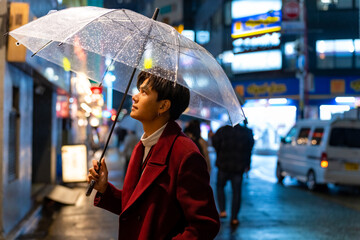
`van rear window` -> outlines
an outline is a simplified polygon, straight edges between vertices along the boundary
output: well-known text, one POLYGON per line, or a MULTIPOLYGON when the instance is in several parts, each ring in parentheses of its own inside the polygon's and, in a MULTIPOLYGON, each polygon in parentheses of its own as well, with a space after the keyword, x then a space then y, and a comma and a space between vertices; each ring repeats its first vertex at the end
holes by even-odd
POLYGON ((299 134, 298 138, 297 139, 297 144, 300 145, 305 145, 307 144, 310 131, 310 128, 301 128, 299 134))
POLYGON ((359 142, 360 136, 360 129, 352 128, 333 128, 331 132, 330 139, 330 146, 346 147, 353 148, 360 148, 360 140, 359 142))
POLYGON ((311 145, 320 145, 321 143, 324 132, 324 129, 322 128, 316 128, 313 133, 311 143, 311 145))

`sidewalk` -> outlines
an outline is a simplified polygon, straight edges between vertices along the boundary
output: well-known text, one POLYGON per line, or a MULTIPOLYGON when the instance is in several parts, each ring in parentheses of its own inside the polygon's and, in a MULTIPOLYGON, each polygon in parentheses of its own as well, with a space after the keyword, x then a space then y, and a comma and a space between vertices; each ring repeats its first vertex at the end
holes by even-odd
MULTIPOLYGON (((31 240, 35 239, 56 240, 79 240, 83 239, 92 240, 108 240, 117 239, 118 229, 118 216, 99 208, 93 206, 93 201, 96 191, 93 191, 89 198, 84 195, 89 184, 85 183, 79 184, 69 184, 67 186, 80 193, 75 205, 63 205, 53 201, 44 199, 43 207, 38 219, 26 233, 18 237, 17 240, 31 240)), ((118 150, 113 148, 108 150, 106 157, 107 164, 109 171, 109 181, 119 188, 122 188, 123 178, 123 168, 124 160, 119 154, 118 150)), ((221 219, 221 228, 216 240, 229 239, 247 239, 244 234, 240 229, 233 231, 230 226, 229 219, 221 219), (245 238, 238 238, 239 235, 245 236, 245 238)), ((215 187, 217 170, 214 165, 215 159, 215 153, 211 151, 210 156, 213 167, 212 169, 210 183, 212 185, 215 195, 216 191, 215 187)), ((240 221, 244 220, 249 212, 245 209, 249 207, 245 203, 240 215, 240 221)), ((227 201, 230 201, 230 186, 226 187, 227 201)), ((244 178, 244 187, 254 180, 244 178)), ((252 233, 261 229, 252 229, 252 233)), ((261 184, 265 187, 270 187, 265 184, 261 184)))
MULTIPOLYGON (((26 232, 18 237, 17 240, 48 239, 61 240, 100 239, 106 240, 117 239, 118 229, 118 216, 93 206, 93 201, 96 191, 92 192, 91 196, 87 197, 85 195, 88 185, 87 183, 66 184, 66 186, 80 193, 75 205, 66 205, 44 198, 41 211, 26 232)), ((117 149, 113 148, 108 150, 106 157, 107 165, 109 169, 109 181, 121 189, 123 181, 123 168, 124 160, 119 153, 117 149)))

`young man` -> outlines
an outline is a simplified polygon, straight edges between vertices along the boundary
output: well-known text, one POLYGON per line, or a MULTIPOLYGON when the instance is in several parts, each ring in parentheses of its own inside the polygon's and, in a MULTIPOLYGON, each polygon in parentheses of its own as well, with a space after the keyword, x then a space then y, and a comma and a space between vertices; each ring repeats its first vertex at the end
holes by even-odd
POLYGON ((119 215, 119 239, 133 240, 138 239, 184 239, 188 240, 195 239, 214 239, 220 228, 219 218, 210 185, 206 162, 193 142, 181 132, 181 129, 175 121, 188 106, 190 94, 187 88, 164 79, 142 71, 138 77, 137 86, 140 92, 133 96, 133 104, 130 116, 140 121, 143 125, 144 133, 140 141, 135 148, 131 157, 122 190, 116 189, 107 179, 108 172, 103 158, 99 174, 96 174, 97 162, 93 159, 93 168, 89 169, 88 182, 94 179, 96 183, 94 188, 98 191, 94 200, 95 205, 119 215))

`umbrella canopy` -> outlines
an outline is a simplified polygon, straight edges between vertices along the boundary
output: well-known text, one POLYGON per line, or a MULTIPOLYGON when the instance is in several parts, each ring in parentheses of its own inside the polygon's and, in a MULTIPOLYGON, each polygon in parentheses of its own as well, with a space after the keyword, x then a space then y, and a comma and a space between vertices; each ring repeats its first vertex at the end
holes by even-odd
MULTIPOLYGON (((124 92, 133 68, 151 73, 190 88, 190 104, 185 114, 205 119, 214 120, 224 119, 224 115, 230 117, 224 120, 233 125, 241 122, 244 118, 239 102, 228 78, 221 67, 210 53, 201 46, 178 33, 174 28, 164 23, 159 22, 129 10, 121 9, 107 9, 95 7, 77 7, 54 12, 29 23, 11 32, 10 35, 37 55, 75 72, 84 74, 90 79, 100 82, 104 85, 115 89, 124 92)), ((135 81, 130 89, 137 87, 135 81)), ((135 94, 131 90, 128 94, 135 94)))

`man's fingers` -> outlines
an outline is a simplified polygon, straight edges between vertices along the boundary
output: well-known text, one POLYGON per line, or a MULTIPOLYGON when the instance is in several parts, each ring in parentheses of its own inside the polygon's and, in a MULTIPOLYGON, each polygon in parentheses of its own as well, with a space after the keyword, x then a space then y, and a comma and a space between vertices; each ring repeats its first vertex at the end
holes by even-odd
POLYGON ((101 163, 101 165, 104 171, 107 171, 107 166, 105 162, 105 158, 102 158, 101 163))
POLYGON ((94 177, 95 178, 99 178, 99 174, 96 172, 94 168, 90 168, 89 171, 90 175, 94 177))
POLYGON ((93 180, 97 181, 99 179, 93 176, 93 175, 89 173, 87 176, 87 182, 89 183, 93 180))
POLYGON ((98 161, 95 159, 92 160, 93 168, 97 170, 98 168, 98 161))

